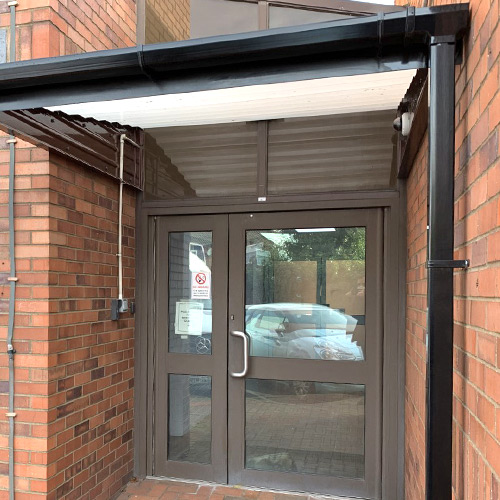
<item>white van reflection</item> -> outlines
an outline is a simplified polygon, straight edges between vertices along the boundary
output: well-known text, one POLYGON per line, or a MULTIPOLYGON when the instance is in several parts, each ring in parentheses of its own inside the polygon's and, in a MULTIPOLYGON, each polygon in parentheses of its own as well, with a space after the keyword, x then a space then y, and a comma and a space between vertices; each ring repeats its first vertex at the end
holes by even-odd
POLYGON ((351 316, 324 305, 305 303, 271 303, 246 306, 246 333, 251 337, 250 350, 252 356, 287 358, 334 360, 351 361, 363 361, 364 357, 362 349, 352 337, 358 321, 351 316))

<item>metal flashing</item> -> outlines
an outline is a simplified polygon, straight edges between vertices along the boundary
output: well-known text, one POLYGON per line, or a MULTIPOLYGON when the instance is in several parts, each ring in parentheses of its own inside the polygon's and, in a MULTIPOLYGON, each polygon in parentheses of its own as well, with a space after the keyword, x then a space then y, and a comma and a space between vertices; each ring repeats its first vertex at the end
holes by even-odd
MULTIPOLYGON (((267 3, 272 6, 278 6, 306 10, 333 11, 341 14, 357 16, 364 15, 366 16, 375 14, 379 12, 389 12, 402 11, 406 7, 394 5, 376 4, 354 0, 267 0, 267 3)), ((250 3, 258 3, 260 0, 231 0, 250 3)))
MULTIPOLYGON (((40 108, 38 109, 0 112, 0 123, 5 129, 14 130, 17 134, 25 137, 32 141, 82 165, 99 171, 107 175, 119 180, 119 140, 121 134, 125 134, 135 142, 143 146, 144 142, 144 133, 141 129, 123 126, 116 123, 112 123, 74 116, 69 116, 61 112, 51 112, 40 108)), ((124 167, 124 183, 138 189, 142 190, 144 181, 144 158, 143 149, 138 149, 129 145, 125 150, 124 167)))
POLYGON ((400 133, 398 134, 397 151, 397 177, 401 179, 406 179, 409 175, 428 126, 428 70, 419 70, 413 80, 407 92, 398 109, 398 118, 404 113, 409 112, 413 114, 413 119, 409 136, 405 137, 400 133))

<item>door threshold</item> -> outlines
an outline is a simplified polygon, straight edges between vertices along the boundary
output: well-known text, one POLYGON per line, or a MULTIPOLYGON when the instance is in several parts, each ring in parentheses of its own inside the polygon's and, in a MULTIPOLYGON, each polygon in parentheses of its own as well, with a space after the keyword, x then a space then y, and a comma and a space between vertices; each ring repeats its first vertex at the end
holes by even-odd
POLYGON ((361 500, 358 498, 299 491, 280 490, 254 486, 224 484, 206 481, 158 476, 146 476, 145 479, 132 481, 128 484, 124 491, 118 498, 118 500, 124 500, 130 497, 124 496, 124 493, 128 493, 132 496, 145 494, 151 498, 152 489, 156 486, 161 486, 156 489, 160 495, 156 498, 163 498, 162 495, 166 492, 177 492, 185 494, 190 494, 196 495, 196 500, 200 500, 202 496, 206 496, 206 500, 210 500, 211 495, 217 495, 213 498, 217 500, 221 499, 220 495, 228 498, 224 500, 236 500, 237 498, 265 500, 361 500), (166 490, 160 494, 162 485, 166 490), (274 498, 270 495, 277 495, 274 498))

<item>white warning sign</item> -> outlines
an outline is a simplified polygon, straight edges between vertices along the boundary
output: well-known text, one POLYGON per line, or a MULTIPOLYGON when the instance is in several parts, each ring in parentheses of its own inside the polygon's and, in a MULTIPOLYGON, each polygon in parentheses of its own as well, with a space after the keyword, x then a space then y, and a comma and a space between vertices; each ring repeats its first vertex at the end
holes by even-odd
POLYGON ((192 272, 191 287, 191 299, 211 299, 211 273, 206 271, 199 271, 197 272, 192 272))
POLYGON ((176 305, 175 330, 175 334, 180 335, 202 335, 203 309, 203 304, 184 301, 178 301, 176 305))

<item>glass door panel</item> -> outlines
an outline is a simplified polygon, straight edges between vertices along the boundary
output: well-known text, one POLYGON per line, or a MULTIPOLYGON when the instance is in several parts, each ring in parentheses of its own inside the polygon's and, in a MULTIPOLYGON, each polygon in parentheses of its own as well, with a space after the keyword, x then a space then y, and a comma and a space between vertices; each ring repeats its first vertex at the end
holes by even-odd
POLYGON ((169 283, 168 305, 169 309, 169 352, 196 354, 206 355, 211 354, 212 320, 212 298, 211 294, 212 282, 212 232, 170 232, 169 237, 169 244, 168 251, 169 267, 168 271, 169 283))
POLYGON ((195 463, 211 464, 211 436, 212 432, 211 407, 212 377, 208 376, 201 376, 169 374, 169 411, 168 434, 168 460, 174 460, 195 463))
POLYGON ((366 232, 365 227, 326 227, 246 231, 245 265, 245 329, 251 340, 251 356, 315 359, 343 361, 364 361, 365 334, 364 330, 365 310, 366 232))
POLYGON ((364 478, 364 445, 365 389, 363 385, 297 381, 246 379, 245 418, 245 468, 353 478, 364 478))

